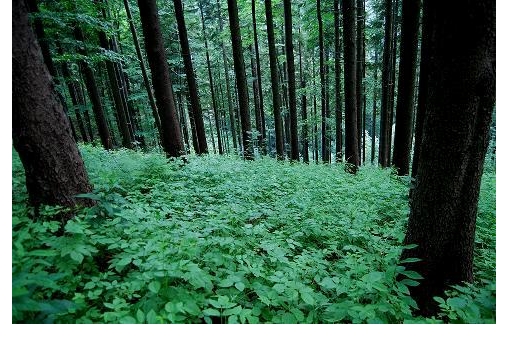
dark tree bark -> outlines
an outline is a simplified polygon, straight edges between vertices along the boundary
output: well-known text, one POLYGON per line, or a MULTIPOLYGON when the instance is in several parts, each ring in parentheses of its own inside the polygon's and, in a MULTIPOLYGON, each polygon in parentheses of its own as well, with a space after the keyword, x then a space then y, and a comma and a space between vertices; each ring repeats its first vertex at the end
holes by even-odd
POLYGON ((139 61, 143 79, 144 84, 147 91, 149 101, 152 112, 152 115, 155 121, 156 126, 160 135, 162 135, 161 123, 154 97, 147 73, 143 57, 137 36, 137 33, 133 21, 128 0, 124 0, 124 5, 126 12, 129 24, 130 30, 132 35, 137 57, 139 61))
POLYGON ((418 303, 421 315, 434 315, 438 308, 432 296, 441 295, 450 285, 471 282, 473 277, 473 254, 478 198, 484 161, 489 139, 489 131, 495 98, 495 1, 480 2, 472 0, 443 2, 430 0, 425 2, 424 19, 428 29, 425 33, 430 33, 428 51, 421 51, 433 61, 429 66, 427 96, 419 165, 408 224, 408 229, 404 243, 419 245, 415 248, 403 250, 402 258, 419 258, 423 261, 406 264, 407 269, 419 272, 424 278, 419 285, 410 288, 411 295, 418 303))
MULTIPOLYGON (((205 24, 202 6, 201 2, 198 3, 201 17, 202 25, 203 36, 205 44, 206 57, 209 82, 212 100, 212 106, 214 113, 214 117, 216 128, 218 144, 217 147, 220 155, 224 154, 224 151, 221 138, 220 122, 220 118, 218 110, 216 98, 212 73, 209 53, 208 46, 208 42, 206 37, 206 33, 205 24)), ((180 2, 181 6, 181 0, 174 0, 180 2)), ((175 4, 176 7, 176 1, 175 4)))
POLYGON ((191 54, 188 39, 183 10, 181 0, 173 0, 178 30, 182 56, 186 75, 187 82, 189 89, 189 93, 191 108, 191 113, 193 116, 199 143, 199 149, 195 151, 198 154, 203 154, 208 152, 202 111, 196 79, 192 63, 191 54))
POLYGON ((281 99, 279 91, 279 84, 277 66, 278 66, 277 59, 277 53, 275 45, 274 30, 271 0, 265 0, 265 9, 267 29, 268 43, 269 55, 272 97, 275 129, 276 151, 278 160, 283 160, 284 158, 283 132, 280 108, 281 110, 281 99))
POLYGON ((359 162, 361 165, 361 158, 360 154, 362 149, 362 139, 364 128, 362 123, 364 114, 363 110, 364 84, 363 85, 364 75, 364 19, 365 15, 364 0, 356 0, 357 20, 357 27, 356 44, 357 52, 356 59, 357 57, 356 78, 356 92, 357 96, 356 100, 357 112, 357 124, 358 140, 359 162))
POLYGON ((302 98, 301 102, 302 108, 302 144, 303 162, 309 164, 309 136, 308 129, 307 104, 306 83, 304 71, 305 69, 303 65, 304 61, 304 56, 302 50, 301 34, 301 30, 299 28, 299 37, 300 35, 299 44, 299 61, 300 83, 300 87, 302 91, 302 98))
POLYGON ((299 150, 298 133, 296 105, 296 88, 295 71, 292 32, 292 23, 291 0, 284 0, 284 13, 285 35, 286 45, 285 43, 287 64, 288 82, 288 88, 290 131, 291 138, 290 142, 291 148, 291 160, 295 161, 299 161, 299 150))
POLYGON ((388 155, 386 161, 389 167, 391 163, 392 151, 393 128, 394 122, 395 100, 395 90, 397 78, 396 75, 397 47, 399 39, 398 40, 399 12, 399 0, 394 0, 394 10, 392 11, 393 19, 393 29, 391 53, 391 66, 389 82, 389 89, 388 112, 389 110, 388 119, 388 125, 389 127, 387 131, 388 132, 387 143, 388 155))
POLYGON ((357 117, 356 68, 356 19, 355 0, 343 0, 344 59, 345 107, 345 160, 349 165, 345 169, 351 173, 356 173, 359 163, 359 156, 357 124, 358 115, 357 117))
POLYGON ((234 66, 236 78, 236 82, 238 94, 238 100, 239 112, 241 120, 242 133, 243 151, 244 158, 247 160, 254 160, 253 154, 251 137, 251 123, 249 113, 248 93, 243 54, 242 44, 239 21, 237 4, 236 0, 228 0, 228 11, 230 23, 230 28, 233 51, 234 66))
POLYGON ((342 148, 342 109, 341 86, 341 82, 340 80, 341 76, 340 53, 341 46, 340 41, 340 15, 339 0, 334 0, 334 27, 335 49, 335 109, 336 137, 336 146, 335 144, 336 152, 336 162, 342 162, 342 155, 343 157, 342 148))
POLYGON ((374 52, 375 53, 374 62, 374 73, 373 96, 373 104, 372 117, 371 150, 371 162, 372 166, 374 164, 375 154, 375 149, 376 145, 375 141, 376 131, 376 124, 377 102, 377 92, 378 66, 377 68, 378 60, 378 53, 376 48, 374 52))
POLYGON ((379 153, 379 164, 383 167, 389 166, 390 148, 389 149, 390 142, 389 138, 391 134, 390 113, 390 106, 389 102, 390 98, 390 80, 392 69, 392 63, 391 58, 392 56, 393 32, 392 0, 385 0, 385 25, 384 29, 385 33, 384 37, 383 58, 382 81, 381 110, 380 114, 379 153))
MULTIPOLYGON (((229 116, 231 132, 233 143, 233 149, 238 150, 239 146, 237 143, 237 133, 235 117, 235 111, 233 105, 233 101, 231 93, 229 71, 228 62, 225 45, 223 39, 221 39, 221 47, 223 58, 224 70, 225 74, 226 90, 227 99, 229 116)), ((222 34, 223 30, 223 24, 222 13, 219 0, 216 1, 217 6, 217 10, 219 22, 220 33, 222 34)))
POLYGON ((30 204, 37 208, 42 204, 57 205, 68 207, 73 207, 77 204, 92 206, 94 201, 86 199, 76 199, 77 194, 90 192, 92 188, 78 149, 72 137, 69 123, 54 87, 48 70, 44 63, 42 53, 28 19, 27 9, 24 2, 12 0, 12 39, 16 42, 12 47, 12 97, 13 105, 12 126, 13 144, 19 155, 25 169, 26 183, 30 204))
MULTIPOLYGON (((81 71, 83 74, 86 86, 92 106, 96 123, 101 141, 103 146, 107 151, 113 147, 111 138, 101 100, 93 71, 89 64, 83 60, 79 62, 81 71)), ((77 41, 79 41, 82 45, 84 42, 84 36, 80 27, 76 24, 74 28, 74 35, 77 41)), ((78 53, 86 57, 87 53, 83 45, 78 48, 78 53)))
MULTIPOLYGON (((119 129, 122 139, 122 146, 126 148, 132 148, 131 134, 129 130, 128 118, 125 110, 121 92, 120 87, 118 83, 115 68, 113 62, 107 59, 105 63, 110 86, 116 111, 118 119, 118 125, 119 129)), ((100 45, 104 50, 109 50, 110 44, 106 35, 104 31, 98 31, 100 45)))
POLYGON ((148 59, 151 71, 156 101, 161 122, 162 134, 161 136, 163 149, 169 157, 177 157, 183 155, 185 151, 182 140, 176 109, 172 87, 166 55, 162 39, 157 7, 155 0, 138 0, 138 3, 148 59))
POLYGON ((263 127, 262 128, 261 112, 259 98, 259 90, 257 80, 257 71, 256 64, 254 47, 252 45, 248 48, 251 50, 251 69, 252 81, 253 95, 254 107, 255 119, 256 129, 258 132, 258 137, 257 139, 258 143, 258 147, 261 151, 263 139, 262 135, 262 131, 263 127))
POLYGON ((321 10, 321 1, 317 0, 317 8, 318 30, 320 68, 321 92, 321 149, 322 149, 321 153, 322 163, 327 162, 327 148, 326 123, 326 93, 325 66, 325 50, 323 32, 323 24, 321 10))
POLYGON ((255 6, 256 0, 252 0, 251 3, 252 12, 253 28, 254 41, 256 66, 256 77, 259 101, 259 112, 261 120, 261 131, 260 146, 262 154, 266 154, 266 126, 264 108, 263 92, 262 88, 261 71, 259 51, 257 32, 256 13, 256 8, 255 6))
MULTIPOLYGON (((316 165, 319 161, 318 146, 318 136, 317 115, 317 104, 316 93, 314 90, 313 99, 313 136, 314 134, 313 143, 313 147, 314 153, 313 151, 314 160, 316 163, 316 165)), ((316 77, 315 70, 315 60, 314 55, 313 53, 312 62, 312 70, 313 88, 316 88, 316 84, 315 81, 316 77)))
POLYGON ((411 135, 414 104, 414 90, 416 74, 416 67, 418 43, 418 31, 421 0, 415 0, 402 2, 402 17, 401 40, 398 89, 396 118, 395 135, 393 157, 393 164, 398 170, 398 175, 409 175, 409 169, 411 146, 411 135))

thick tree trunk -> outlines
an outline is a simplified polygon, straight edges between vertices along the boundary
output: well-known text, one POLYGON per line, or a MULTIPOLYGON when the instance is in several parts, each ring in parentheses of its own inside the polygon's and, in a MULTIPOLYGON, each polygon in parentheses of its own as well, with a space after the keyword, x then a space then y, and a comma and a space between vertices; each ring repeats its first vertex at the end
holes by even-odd
POLYGON ((402 2, 402 17, 401 40, 398 89, 397 101, 396 118, 395 136, 393 158, 393 164, 398 170, 398 175, 409 175, 409 169, 411 146, 411 132, 413 123, 414 95, 414 91, 418 43, 418 31, 421 0, 415 0, 402 2))
POLYGON ((298 133, 296 105, 296 87, 295 72, 292 30, 292 21, 291 0, 284 0, 284 13, 285 35, 286 45, 285 43, 287 64, 288 79, 289 109, 290 126, 291 142, 291 160, 295 161, 299 161, 299 150, 298 133))
POLYGON ((336 141, 335 147, 336 151, 335 158, 336 156, 336 162, 342 162, 343 153, 342 152, 342 109, 341 86, 341 82, 340 80, 341 76, 340 53, 341 46, 340 41, 340 15, 339 0, 334 0, 334 19, 335 57, 335 113, 336 135, 335 141, 336 141))
MULTIPOLYGON (((105 115, 96 82, 93 70, 86 61, 81 60, 79 64, 84 77, 85 83, 93 109, 95 119, 102 145, 107 150, 112 149, 112 143, 105 115)), ((84 36, 80 27, 76 24, 74 30, 74 34, 77 41, 84 43, 84 36)), ((87 55, 85 48, 82 46, 78 48, 78 52, 82 55, 86 57, 87 55)))
POLYGON ((411 295, 418 303, 421 314, 428 316, 436 313, 437 306, 432 297, 441 295, 450 285, 471 282, 473 277, 473 254, 478 198, 484 161, 489 139, 489 130, 495 98, 495 1, 482 2, 471 0, 441 2, 443 1, 425 1, 424 19, 428 29, 425 33, 430 34, 429 43, 423 46, 430 50, 421 52, 433 61, 429 66, 427 96, 419 165, 408 224, 408 229, 404 243, 419 245, 415 248, 403 250, 402 258, 419 258, 423 261, 406 264, 407 269, 419 272, 424 278, 419 285, 410 288, 411 295))
POLYGON ((48 70, 43 61, 42 53, 28 19, 27 9, 23 1, 16 1, 12 0, 12 36, 15 43, 12 47, 12 95, 13 105, 12 126, 13 144, 19 155, 25 169, 26 183, 30 204, 37 208, 42 204, 66 206, 73 207, 77 204, 88 206, 93 205, 93 201, 86 199, 76 199, 76 194, 87 193, 92 190, 81 156, 72 137, 69 123, 54 87, 48 70))
POLYGON ((155 0, 138 0, 138 3, 148 59, 151 70, 156 101, 161 122, 162 134, 161 136, 163 148, 167 155, 171 157, 178 157, 185 153, 181 136, 172 87, 160 26, 157 7, 155 0))
POLYGON ((208 152, 202 111, 196 79, 192 63, 191 54, 189 45, 182 4, 181 0, 173 0, 178 30, 181 49, 189 92, 191 108, 191 113, 193 116, 199 143, 199 149, 196 150, 197 154, 203 154, 208 152))
POLYGON ((345 159, 348 164, 346 170, 351 173, 356 173, 359 163, 359 157, 357 123, 358 115, 357 117, 356 68, 356 19, 355 0, 343 0, 344 46, 344 58, 345 110, 345 159))
POLYGON ((277 59, 277 53, 275 45, 274 30, 271 0, 265 0, 265 6, 268 42, 270 69, 272 96, 275 130, 276 148, 277 158, 282 161, 284 158, 283 132, 281 114, 280 110, 281 108, 281 99, 279 91, 279 84, 277 66, 278 66, 277 59))
POLYGON ((390 107, 389 103, 390 93, 390 80, 392 69, 391 55, 393 40, 393 26, 392 3, 393 0, 385 0, 385 28, 384 26, 385 33, 384 37, 383 58, 382 81, 381 109, 380 116, 380 130, 379 137, 380 135, 379 150, 379 164, 383 167, 389 166, 388 160, 390 156, 389 140, 391 127, 390 120, 390 107))
POLYGON ((230 24, 230 28, 233 51, 233 55, 237 89, 238 91, 238 100, 239 112, 241 119, 242 132, 243 152, 244 158, 247 160, 254 160, 253 154, 251 136, 251 123, 249 113, 248 93, 243 54, 238 12, 236 0, 228 0, 228 9, 230 24))

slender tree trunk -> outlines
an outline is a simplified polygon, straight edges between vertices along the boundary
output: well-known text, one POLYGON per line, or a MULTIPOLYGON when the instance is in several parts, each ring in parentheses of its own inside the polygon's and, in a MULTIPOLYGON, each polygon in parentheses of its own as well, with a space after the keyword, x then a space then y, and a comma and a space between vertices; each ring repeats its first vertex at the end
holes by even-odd
POLYGON ((356 44, 357 52, 356 59, 357 57, 356 72, 356 92, 357 96, 356 100, 357 112, 357 124, 358 140, 359 160, 359 164, 361 164, 362 136, 364 128, 363 123, 363 104, 364 86, 363 82, 364 74, 364 46, 363 42, 364 38, 364 22, 365 10, 363 6, 365 0, 356 0, 357 22, 357 27, 356 44))
POLYGON ((387 166, 390 166, 391 162, 392 151, 393 137, 394 113, 395 105, 395 90, 397 78, 396 77, 397 44, 398 42, 398 30, 399 18, 398 14, 399 0, 394 0, 393 23, 393 34, 391 56, 391 67, 389 85, 389 115, 388 117, 389 121, 388 136, 387 140, 388 144, 387 147, 388 149, 387 166))
POLYGON ((275 140, 277 157, 280 161, 284 159, 284 155, 283 132, 281 114, 281 99, 279 91, 279 84, 277 66, 278 66, 277 59, 277 52, 275 46, 274 30, 271 0, 265 0, 265 9, 267 29, 268 43, 269 55, 270 69, 273 109, 275 129, 275 140))
POLYGON ((302 98, 301 102, 302 108, 302 144, 303 162, 309 164, 309 135, 308 130, 307 105, 307 92, 306 83, 304 71, 305 69, 303 65, 304 61, 304 56, 302 50, 302 40, 301 31, 299 27, 299 37, 300 35, 299 44, 299 62, 300 82, 300 86, 302 93, 302 98))
POLYGON ((258 84, 256 79, 257 77, 257 73, 254 48, 252 45, 248 48, 251 50, 251 72, 252 78, 253 96, 254 108, 255 118, 256 130, 258 131, 258 135, 257 140, 259 149, 261 150, 263 139, 262 135, 262 131, 263 127, 262 128, 261 112, 259 98, 259 91, 258 84))
POLYGON ((162 131, 160 119, 154 97, 152 92, 152 88, 150 84, 145 65, 143 57, 140 46, 138 41, 137 34, 133 21, 128 0, 124 0, 124 5, 126 12, 136 52, 139 61, 143 79, 144 84, 147 91, 149 101, 152 112, 152 115, 155 121, 156 126, 160 135, 162 135, 162 131))
POLYGON ((208 152, 202 111, 196 79, 192 63, 191 54, 187 34, 184 15, 181 0, 173 0, 181 48, 181 52, 183 60, 188 85, 191 108, 191 113, 193 116, 199 143, 199 148, 197 151, 198 154, 203 154, 208 152))
MULTIPOLYGON (((319 153, 318 140, 318 135, 317 114, 317 101, 315 92, 314 90, 313 99, 313 134, 314 138, 313 139, 314 159, 317 165, 319 162, 319 156, 318 151, 319 153)), ((313 87, 315 90, 316 86, 315 79, 316 78, 315 69, 315 60, 314 55, 313 53, 312 62, 312 71, 313 87)))
POLYGON ((262 154, 266 154, 266 126, 264 109, 264 105, 262 85, 262 81, 260 61, 258 41, 257 33, 256 14, 256 9, 255 4, 256 0, 252 0, 251 3, 252 12, 253 28, 254 42, 256 61, 256 70, 257 78, 256 76, 257 85, 259 100, 259 110, 261 121, 261 130, 260 147, 262 154))
POLYGON ((322 118, 321 127, 321 145, 322 151, 321 157, 323 162, 326 162, 327 156, 326 144, 327 146, 326 137, 326 92, 325 71, 325 67, 324 56, 325 52, 323 32, 323 24, 321 10, 321 1, 317 0, 317 8, 318 30, 320 68, 321 92, 321 120, 322 118))
POLYGON ((342 162, 342 155, 343 157, 342 148, 342 109, 341 86, 341 82, 340 80, 341 76, 340 53, 341 46, 340 41, 340 15, 339 0, 334 0, 334 21, 335 53, 335 112, 336 134, 336 146, 335 144, 336 152, 336 162, 342 162))
POLYGON ((404 244, 417 244, 416 248, 403 250, 401 258, 419 258, 423 261, 406 263, 407 269, 419 272, 424 278, 419 285, 410 287, 411 296, 415 299, 420 309, 419 313, 425 316, 432 316, 439 310, 433 297, 442 295, 449 286, 473 281, 473 253, 479 191, 485 156, 489 141, 489 131, 495 99, 495 66, 496 52, 495 1, 482 2, 471 0, 446 2, 424 1, 424 24, 429 26, 423 31, 430 34, 422 52, 423 56, 429 58, 427 83, 425 113, 419 165, 404 244))
MULTIPOLYGON (((202 3, 199 1, 199 8, 201 17, 202 25, 202 29, 205 45, 205 49, 207 64, 209 82, 212 100, 212 105, 213 109, 217 135, 218 144, 217 145, 219 154, 224 154, 223 146, 222 144, 220 126, 220 118, 217 105, 216 97, 214 89, 214 84, 212 75, 211 66, 208 47, 208 42, 206 37, 206 33, 205 24, 202 7, 202 3)), ((179 2, 181 0, 174 0, 179 2)))
POLYGON ((161 136, 163 148, 167 155, 171 157, 177 157, 185 153, 181 136, 172 87, 166 55, 162 39, 157 7, 155 0, 138 0, 138 3, 148 59, 151 70, 155 96, 161 122, 162 132, 161 136))
POLYGON ((393 29, 392 0, 385 0, 385 25, 384 29, 385 33, 384 37, 383 58, 382 81, 381 111, 380 114, 380 130, 379 159, 379 164, 383 167, 387 167, 389 164, 388 160, 390 151, 389 145, 391 144, 389 139, 391 126, 390 124, 389 111, 390 107, 389 103, 390 93, 390 86, 391 68, 392 64, 391 59, 392 56, 391 51, 391 47, 393 43, 393 29))
MULTIPOLYGON (((102 145, 107 150, 112 149, 112 143, 104 111, 102 105, 97 86, 93 70, 86 61, 80 60, 80 67, 84 77, 86 86, 92 105, 95 119, 102 145)), ((84 43, 84 38, 83 33, 80 27, 76 25, 74 29, 74 34, 77 41, 84 43)), ((80 46, 78 49, 78 53, 86 57, 87 55, 84 47, 80 46)))
POLYGON ((372 166, 374 164, 375 154, 375 150, 376 142, 375 144, 376 128, 376 124, 377 102, 377 89, 378 67, 377 68, 378 61, 378 53, 376 48, 374 52, 375 53, 374 70, 374 83, 372 89, 373 87, 373 99, 372 122, 372 133, 371 138, 372 136, 371 145, 371 162, 372 166))
POLYGON ((357 50, 355 45, 357 41, 356 36, 356 19, 355 0, 343 0, 344 46, 344 65, 345 71, 344 75, 345 91, 345 157, 348 164, 346 170, 351 173, 356 173, 359 163, 359 152, 358 145, 357 118, 358 120, 357 112, 356 61, 356 54, 357 50))
MULTIPOLYGON (((128 148, 132 148, 132 142, 128 124, 127 117, 122 98, 118 82, 117 80, 115 68, 113 64, 110 60, 105 60, 106 68, 110 86, 117 115, 118 119, 118 125, 122 138, 122 143, 123 147, 128 148)), ((99 39, 101 47, 106 50, 109 50, 109 42, 104 31, 98 31, 99 39)))
POLYGON ((230 24, 230 29, 232 42, 234 65, 236 77, 236 82, 238 93, 238 97, 239 111, 241 119, 242 135, 244 158, 247 160, 254 160, 253 156, 251 134, 251 123, 249 114, 248 93, 245 70, 239 21, 238 14, 238 10, 236 0, 228 0, 228 9, 230 24))
POLYGON ((77 204, 88 206, 94 205, 92 200, 75 198, 77 194, 90 192, 92 189, 79 151, 72 137, 69 121, 63 110, 63 107, 55 90, 48 70, 44 63, 42 52, 38 44, 35 34, 29 24, 27 9, 23 1, 12 1, 12 36, 14 42, 12 52, 12 101, 13 105, 12 124, 13 145, 19 155, 25 169, 26 183, 30 204, 37 208, 42 204, 57 205, 68 207, 73 207, 77 204))
POLYGON ((286 49, 286 53, 288 77, 289 103, 290 135, 291 133, 291 160, 295 161, 299 161, 299 152, 298 131, 296 106, 296 87, 295 72, 294 57, 292 31, 292 21, 291 0, 284 0, 284 14, 286 49))
POLYGON ((402 17, 401 40, 399 71, 395 135, 393 158, 393 164, 398 170, 398 175, 409 175, 409 169, 411 146, 411 136, 414 102, 414 91, 418 42, 418 31, 420 8, 421 1, 418 0, 402 2, 402 17))
MULTIPOLYGON (((225 45, 223 39, 221 39, 221 45, 223 60, 225 74, 226 90, 230 123, 231 132, 232 136, 233 143, 233 147, 236 151, 239 147, 237 143, 237 132, 235 118, 235 111, 233 105, 233 101, 231 93, 229 71, 228 62, 225 45)), ((223 29, 223 24, 222 13, 219 0, 216 0, 217 8, 219 23, 220 32, 222 35, 223 29)))

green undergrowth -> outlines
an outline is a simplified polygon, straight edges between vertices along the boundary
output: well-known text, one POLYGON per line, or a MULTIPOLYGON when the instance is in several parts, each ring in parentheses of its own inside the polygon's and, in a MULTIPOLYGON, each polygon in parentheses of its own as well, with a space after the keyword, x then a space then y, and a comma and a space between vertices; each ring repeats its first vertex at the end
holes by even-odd
POLYGON ((436 318, 428 319, 411 317, 415 304, 408 294, 408 285, 417 284, 421 277, 417 272, 407 271, 398 263, 408 212, 407 199, 408 183, 386 170, 365 166, 354 176, 346 174, 342 165, 327 166, 281 163, 268 158, 247 162, 235 157, 215 156, 191 157, 188 164, 168 160, 159 154, 146 154, 123 150, 110 152, 84 145, 81 149, 95 191, 87 196, 99 202, 96 207, 84 209, 66 223, 63 237, 55 234, 61 225, 50 218, 59 212, 56 207, 44 207, 38 220, 32 221, 25 188, 23 170, 17 155, 13 153, 13 239, 12 278, 13 288, 12 321, 16 323, 328 323, 495 322, 495 174, 486 174, 483 181, 478 219, 475 266, 478 278, 475 284, 453 287, 445 299, 439 299, 442 311, 436 318))

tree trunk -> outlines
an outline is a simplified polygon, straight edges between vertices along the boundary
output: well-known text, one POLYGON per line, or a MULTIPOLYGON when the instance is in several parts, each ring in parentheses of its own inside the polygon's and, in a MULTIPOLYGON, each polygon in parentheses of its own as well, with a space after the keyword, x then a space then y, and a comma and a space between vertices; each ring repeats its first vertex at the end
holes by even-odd
POLYGON ((340 51, 341 47, 340 42, 340 15, 339 0, 334 0, 334 22, 335 54, 335 112, 336 134, 336 143, 335 147, 336 149, 336 162, 342 162, 342 155, 343 157, 342 148, 342 108, 341 87, 341 83, 340 79, 341 75, 340 56, 340 51))
POLYGON ((395 84, 397 80, 396 73, 397 48, 398 38, 399 10, 398 12, 399 4, 399 0, 394 0, 393 21, 393 35, 391 51, 391 67, 389 84, 388 117, 388 134, 387 143, 388 155, 386 161, 388 166, 390 166, 391 162, 392 153, 393 135, 394 115, 395 101, 395 84))
POLYGON ((137 33, 133 21, 128 0, 124 0, 124 5, 126 12, 136 52, 139 61, 143 79, 144 84, 147 92, 150 105, 152 111, 152 115, 155 121, 156 126, 160 135, 162 135, 161 123, 154 97, 152 92, 152 88, 150 84, 141 50, 137 36, 137 33))
POLYGON ((392 21, 393 17, 392 12, 392 0, 385 0, 385 25, 384 29, 385 33, 384 37, 383 58, 382 83, 381 109, 380 116, 380 130, 379 159, 379 164, 383 167, 387 167, 389 164, 388 160, 390 156, 389 139, 391 126, 390 123, 389 112, 390 82, 392 62, 391 61, 392 54, 391 53, 393 41, 393 25, 392 21))
POLYGON ((242 43, 240 29, 237 4, 235 0, 228 0, 228 9, 230 24, 230 28, 233 51, 234 66, 236 78, 236 82, 238 93, 238 100, 239 112, 241 120, 242 133, 243 151, 244 158, 247 160, 254 160, 253 156, 251 136, 251 123, 249 113, 248 93, 245 70, 245 65, 243 55, 242 43))
POLYGON ((254 47, 252 45, 248 48, 251 50, 251 71, 252 79, 253 95, 254 107, 255 119, 256 129, 258 132, 257 140, 258 142, 258 147, 261 151, 263 141, 262 132, 263 126, 262 128, 261 112, 259 98, 259 90, 257 80, 257 72, 254 47))
POLYGON ((171 157, 177 157, 183 155, 185 152, 182 141, 171 82, 160 26, 157 7, 156 0, 138 0, 138 3, 148 59, 151 70, 155 96, 161 122, 162 134, 161 136, 163 148, 167 155, 171 157))
POLYGON ((68 207, 73 207, 77 204, 90 206, 94 204, 92 200, 75 198, 77 194, 90 192, 92 188, 89 182, 82 158, 72 137, 69 123, 54 87, 48 70, 44 63, 42 53, 28 19, 27 9, 23 1, 12 1, 12 36, 15 43, 12 47, 12 96, 13 104, 12 127, 13 145, 19 155, 25 169, 26 183, 30 204, 37 208, 42 204, 57 205, 68 207))
POLYGON ((377 89, 378 67, 377 68, 378 61, 378 53, 376 48, 374 52, 375 53, 374 62, 374 72, 373 95, 373 105, 372 116, 371 147, 371 164, 374 165, 375 154, 375 150, 376 142, 375 144, 376 128, 376 124, 377 102, 377 89))
POLYGON ((307 104, 307 92, 306 83, 303 64, 304 56, 302 50, 302 42, 301 31, 299 28, 299 37, 300 35, 299 44, 299 60, 300 82, 300 86, 302 93, 302 100, 301 104, 302 106, 302 144, 303 162, 309 164, 309 136, 308 129, 307 104))
POLYGON ((357 57, 356 78, 356 92, 357 96, 356 100, 357 112, 357 126, 358 140, 359 162, 361 165, 361 155, 360 155, 362 148, 362 137, 364 129, 363 123, 363 109, 364 83, 363 85, 364 71, 364 19, 365 15, 364 0, 356 0, 357 20, 357 27, 356 44, 357 52, 356 59, 357 57))
POLYGON ((270 69, 273 109, 275 129, 275 139, 277 158, 282 161, 284 158, 283 132, 281 114, 280 110, 281 108, 281 99, 279 91, 279 84, 277 66, 278 66, 277 59, 277 54, 275 45, 274 30, 271 0, 265 0, 265 6, 268 42, 269 55, 270 69))
MULTIPOLYGON (((233 105, 233 101, 231 93, 229 71, 227 57, 224 41, 225 40, 221 39, 221 45, 223 60, 225 76, 226 87, 226 91, 230 124, 231 132, 233 143, 233 148, 237 151, 239 146, 237 143, 237 132, 235 118, 235 113, 233 105)), ((223 30, 223 24, 222 13, 219 0, 216 1, 217 6, 217 10, 219 22, 220 33, 222 34, 223 30)))
POLYGON ((196 128, 196 131, 199 143, 199 149, 195 151, 198 154, 203 154, 208 152, 202 111, 196 79, 193 67, 184 16, 181 0, 173 0, 178 30, 181 49, 189 92, 191 108, 191 114, 193 115, 196 128))
POLYGON ((257 76, 256 78, 258 91, 259 101, 261 124, 262 129, 261 131, 260 146, 262 154, 266 154, 266 126, 264 109, 264 105, 262 85, 261 71, 258 41, 257 32, 256 15, 256 11, 255 4, 256 0, 252 0, 251 3, 252 12, 253 28, 254 42, 256 61, 256 72, 257 76))
MULTIPOLYGON (((203 37, 204 37, 206 58, 210 89, 211 93, 212 101, 212 105, 213 109, 217 135, 218 145, 218 150, 220 155, 224 154, 224 151, 221 138, 220 123, 220 118, 218 110, 215 92, 214 88, 214 84, 211 70, 211 66, 208 47, 208 42, 206 37, 206 33, 205 24, 202 7, 202 3, 200 2, 198 3, 201 16, 203 37)), ((174 0, 180 2, 181 6, 181 0, 174 0)))
POLYGON ((288 73, 289 109, 291 144, 291 160, 295 161, 299 161, 299 153, 298 130, 297 122, 296 101, 296 87, 295 72, 294 57, 292 33, 292 21, 291 0, 284 0, 284 18, 285 30, 287 69, 288 73))
MULTIPOLYGON (((317 106, 316 91, 314 91, 313 98, 313 139, 314 159, 317 165, 319 161, 319 157, 318 136, 317 114, 317 106)), ((312 61, 312 71, 313 87, 315 90, 316 86, 315 79, 316 78, 315 69, 315 59, 313 54, 312 61)))
POLYGON ((419 258, 423 261, 406 264, 407 269, 419 272, 424 278, 419 285, 410 288, 411 296, 417 301, 422 315, 429 316, 436 313, 438 307, 432 297, 441 295, 450 285, 471 282, 473 277, 473 254, 478 198, 484 161, 489 139, 489 130, 495 98, 495 1, 480 2, 472 0, 444 2, 425 1, 424 10, 425 25, 428 25, 429 43, 422 47, 430 49, 421 53, 433 61, 429 66, 427 96, 419 165, 408 224, 408 229, 404 243, 419 245, 415 248, 403 250, 402 258, 419 258))
POLYGON ((414 92, 416 69, 418 42, 418 31, 421 0, 408 1, 402 2, 402 17, 401 40, 398 89, 396 119, 395 136, 393 158, 393 164, 398 170, 398 175, 409 175, 409 169, 411 146, 411 135, 414 104, 414 92))
POLYGON ((359 157, 357 123, 358 118, 357 113, 356 60, 356 40, 356 19, 355 0, 343 0, 344 59, 345 107, 345 157, 348 164, 346 170, 351 173, 356 173, 359 163, 359 157))
POLYGON ((322 149, 321 154, 322 162, 326 162, 327 156, 326 144, 327 146, 326 137, 326 92, 325 69, 324 55, 325 51, 323 32, 323 24, 321 10, 321 1, 317 0, 317 9, 318 31, 320 68, 321 94, 321 147, 322 149))
MULTIPOLYGON (((132 148, 132 142, 128 124, 127 117, 122 98, 119 86, 116 75, 114 64, 110 60, 106 60, 106 68, 109 80, 109 82, 118 119, 118 125, 122 138, 122 143, 123 147, 128 148, 132 148)), ((109 50, 109 42, 104 31, 98 31, 99 39, 101 47, 106 50, 109 50)))
MULTIPOLYGON (((112 149, 112 142, 101 100, 93 71, 89 64, 82 59, 79 63, 84 77, 85 83, 93 109, 95 119, 102 145, 107 150, 112 149)), ((76 40, 84 44, 84 36, 80 27, 76 24, 74 29, 74 33, 76 40)), ((85 48, 81 45, 78 49, 78 53, 86 57, 87 55, 85 48)))

